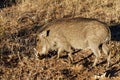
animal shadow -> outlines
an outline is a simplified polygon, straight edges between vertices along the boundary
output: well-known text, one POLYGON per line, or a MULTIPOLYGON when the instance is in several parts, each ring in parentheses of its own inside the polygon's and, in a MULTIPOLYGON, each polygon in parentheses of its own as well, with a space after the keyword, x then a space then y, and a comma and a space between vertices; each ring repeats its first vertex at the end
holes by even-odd
POLYGON ((104 76, 108 77, 112 77, 117 76, 117 75, 120 70, 120 69, 116 68, 118 67, 114 67, 106 71, 106 75, 104 76))
POLYGON ((120 24, 116 24, 118 25, 110 26, 111 33, 111 37, 112 41, 120 41, 120 24))

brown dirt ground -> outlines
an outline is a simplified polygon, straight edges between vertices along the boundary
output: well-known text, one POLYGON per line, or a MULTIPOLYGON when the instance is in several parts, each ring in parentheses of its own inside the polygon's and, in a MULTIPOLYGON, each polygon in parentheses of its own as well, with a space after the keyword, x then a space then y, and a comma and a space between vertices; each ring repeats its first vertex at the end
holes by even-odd
POLYGON ((74 64, 70 64, 67 55, 62 55, 60 59, 56 59, 56 52, 51 52, 47 55, 39 56, 39 58, 36 58, 33 49, 36 45, 36 34, 37 30, 41 27, 42 23, 45 23, 45 20, 48 20, 66 17, 73 17, 77 16, 82 17, 96 18, 103 21, 107 23, 115 23, 115 21, 118 25, 120 21, 119 14, 118 16, 119 12, 120 11, 117 4, 120 0, 113 0, 106 2, 108 3, 103 2, 106 0, 102 0, 99 4, 99 0, 96 4, 94 1, 90 0, 81 1, 76 0, 71 0, 71 3, 67 0, 63 1, 63 0, 54 1, 52 0, 48 0, 45 2, 42 0, 40 0, 44 2, 39 5, 45 5, 43 6, 39 6, 36 2, 32 4, 37 4, 36 6, 32 6, 30 2, 28 6, 27 4, 29 3, 21 4, 23 5, 14 6, 0 10, 0 80, 120 80, 120 25, 111 26, 110 28, 112 33, 112 40, 109 45, 112 55, 110 68, 106 68, 107 64, 105 59, 104 57, 106 56, 102 56, 98 63, 99 64, 95 67, 91 67, 95 57, 91 52, 90 50, 77 52, 73 54, 74 62, 74 64), (75 7, 80 7, 80 10, 74 11, 75 7), (78 3, 75 1, 77 1, 82 5, 75 5, 78 3), (116 9, 116 13, 110 12, 116 9), (47 10, 51 11, 51 12, 47 14, 47 10), (114 6, 116 4, 118 7, 114 6), (83 4, 80 3, 83 1, 83 4), (91 10, 91 9, 95 9, 96 10, 91 10), (72 13, 70 12, 75 12, 76 13, 72 13), (96 5, 101 4, 98 6, 96 5), (60 12, 63 11, 63 13, 60 12), (96 6, 95 8, 93 7, 96 6))

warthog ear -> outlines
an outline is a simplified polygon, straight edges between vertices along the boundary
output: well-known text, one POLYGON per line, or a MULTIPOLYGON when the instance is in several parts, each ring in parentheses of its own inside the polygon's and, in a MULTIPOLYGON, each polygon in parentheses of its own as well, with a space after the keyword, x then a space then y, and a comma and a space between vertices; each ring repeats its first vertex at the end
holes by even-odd
POLYGON ((47 30, 47 35, 45 36, 49 36, 50 30, 47 30))
POLYGON ((45 37, 49 36, 50 30, 46 30, 48 31, 43 31, 40 35, 40 37, 45 37))

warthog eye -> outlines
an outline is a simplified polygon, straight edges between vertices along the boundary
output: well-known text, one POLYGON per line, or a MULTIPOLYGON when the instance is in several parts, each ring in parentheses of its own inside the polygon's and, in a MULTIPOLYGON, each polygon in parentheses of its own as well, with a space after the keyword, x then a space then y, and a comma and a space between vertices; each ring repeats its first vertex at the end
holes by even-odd
POLYGON ((36 40, 37 41, 39 41, 38 37, 36 40))

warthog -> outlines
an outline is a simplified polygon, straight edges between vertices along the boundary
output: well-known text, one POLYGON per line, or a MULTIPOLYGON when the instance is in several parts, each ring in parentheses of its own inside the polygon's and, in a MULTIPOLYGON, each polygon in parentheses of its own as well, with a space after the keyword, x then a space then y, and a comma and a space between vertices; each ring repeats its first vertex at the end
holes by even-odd
POLYGON ((71 19, 63 19, 54 21, 45 25, 43 30, 38 35, 39 42, 38 40, 36 48, 34 48, 35 51, 40 54, 45 54, 49 52, 47 51, 54 50, 58 51, 57 54, 58 52, 57 58, 59 58, 60 53, 64 52, 62 51, 68 52, 68 55, 71 61, 73 61, 72 54, 76 49, 91 49, 91 50, 94 54, 96 57, 94 61, 93 66, 95 66, 97 62, 101 55, 100 50, 101 50, 105 53, 107 57, 108 64, 109 66, 110 58, 109 49, 107 45, 111 38, 111 33, 108 26, 101 22, 94 19, 80 18, 75 18, 71 19))

